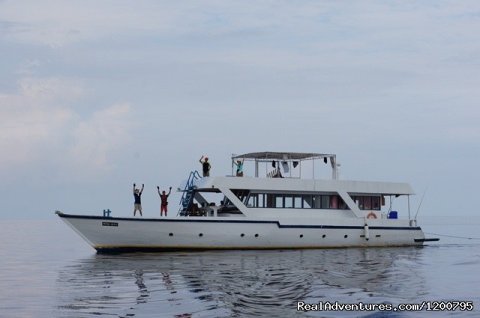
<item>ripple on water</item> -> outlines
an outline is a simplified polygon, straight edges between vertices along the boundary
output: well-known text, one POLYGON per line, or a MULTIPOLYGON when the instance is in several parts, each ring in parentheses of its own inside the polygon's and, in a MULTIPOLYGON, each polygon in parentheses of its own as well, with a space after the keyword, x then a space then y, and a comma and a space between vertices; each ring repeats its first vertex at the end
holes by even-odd
MULTIPOLYGON (((431 287, 425 276, 425 267, 419 266, 424 260, 425 249, 409 248, 380 248, 376 249, 349 249, 293 251, 215 251, 184 253, 105 255, 97 255, 77 261, 65 267, 59 272, 57 280, 57 316, 66 317, 112 316, 117 317, 157 317, 160 311, 166 317, 239 317, 251 316, 276 317, 306 315, 295 311, 297 301, 316 303, 322 300, 335 301, 343 303, 385 303, 416 302, 419 296, 429 295, 431 287)), ((309 316, 334 317, 335 313, 309 312, 309 316)), ((379 314, 365 314, 364 317, 383 317, 379 314)), ((406 317, 405 314, 395 314, 388 317, 406 317)), ((470 266, 475 259, 471 259, 465 266, 470 266)), ((345 317, 358 317, 346 313, 345 317)))

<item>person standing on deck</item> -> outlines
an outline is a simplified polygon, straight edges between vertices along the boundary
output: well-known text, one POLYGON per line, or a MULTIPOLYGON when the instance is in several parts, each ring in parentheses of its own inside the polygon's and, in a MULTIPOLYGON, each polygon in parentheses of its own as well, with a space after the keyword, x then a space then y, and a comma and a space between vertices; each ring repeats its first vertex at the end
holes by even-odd
POLYGON ((235 162, 234 163, 236 166, 237 167, 236 172, 236 176, 239 177, 243 177, 243 167, 244 159, 242 160, 238 160, 235 162))
POLYGON ((211 166, 208 160, 208 157, 202 156, 199 161, 202 165, 203 178, 204 177, 209 177, 209 174, 211 166), (201 160, 204 159, 203 161, 201 160))
POLYGON ((135 183, 133 185, 134 204, 134 209, 133 214, 135 217, 137 209, 139 212, 140 216, 142 216, 142 215, 141 196, 143 192, 144 188, 144 184, 142 184, 142 186, 141 190, 137 189, 135 183))
POLYGON ((168 202, 167 200, 169 195, 170 195, 172 187, 169 187, 169 191, 167 195, 165 191, 162 191, 162 193, 160 193, 159 186, 157 186, 157 190, 160 197, 161 201, 160 215, 163 216, 163 212, 165 212, 165 216, 167 216, 167 212, 168 202))

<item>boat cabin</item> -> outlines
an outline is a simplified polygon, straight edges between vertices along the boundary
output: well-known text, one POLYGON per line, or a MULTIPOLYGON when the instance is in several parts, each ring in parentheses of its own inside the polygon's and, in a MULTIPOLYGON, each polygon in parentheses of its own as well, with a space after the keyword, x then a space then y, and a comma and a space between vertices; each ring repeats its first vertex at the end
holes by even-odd
POLYGON ((202 178, 197 171, 193 171, 180 189, 183 194, 180 203, 179 216, 274 218, 283 217, 312 217, 321 216, 330 218, 343 217, 396 219, 398 215, 393 205, 399 197, 407 197, 407 205, 402 210, 407 210, 410 220, 410 195, 415 194, 407 183, 352 181, 339 179, 339 165, 334 154, 283 152, 256 152, 232 156, 232 174, 225 176, 212 176, 202 178), (320 166, 329 166, 331 170, 331 178, 316 178, 320 166), (249 175, 243 170, 248 163, 249 175))

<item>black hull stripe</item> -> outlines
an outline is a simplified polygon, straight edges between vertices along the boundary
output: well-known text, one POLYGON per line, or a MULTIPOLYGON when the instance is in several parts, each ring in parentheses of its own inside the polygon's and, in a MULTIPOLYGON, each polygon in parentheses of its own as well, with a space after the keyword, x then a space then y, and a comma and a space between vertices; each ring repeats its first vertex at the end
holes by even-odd
POLYGON ((418 244, 408 244, 390 245, 386 246, 382 245, 364 246, 356 245, 348 246, 313 246, 301 247, 297 246, 285 247, 196 247, 198 248, 190 247, 182 248, 184 247, 126 247, 118 246, 120 247, 95 248, 98 254, 116 254, 144 252, 150 253, 153 252, 184 252, 186 251, 199 252, 217 250, 267 250, 305 250, 334 249, 357 248, 380 248, 405 247, 420 248, 425 245, 418 244))
MULTIPOLYGON (((283 225, 278 221, 254 220, 214 220, 208 219, 204 220, 196 219, 158 219, 146 218, 138 219, 134 218, 114 217, 92 216, 72 215, 61 213, 57 213, 61 218, 85 219, 89 219, 109 221, 116 221, 149 222, 168 222, 209 223, 241 223, 276 224, 280 228, 304 228, 333 229, 364 229, 364 226, 347 226, 325 225, 283 225)), ((421 227, 399 227, 377 226, 369 226, 369 229, 384 230, 407 230, 412 231, 421 230, 421 227)))

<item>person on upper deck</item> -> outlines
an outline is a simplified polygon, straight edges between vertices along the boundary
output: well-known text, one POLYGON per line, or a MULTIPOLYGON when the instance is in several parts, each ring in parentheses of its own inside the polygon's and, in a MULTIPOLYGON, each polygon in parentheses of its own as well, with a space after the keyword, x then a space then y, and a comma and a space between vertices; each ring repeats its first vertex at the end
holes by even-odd
POLYGON ((202 156, 199 161, 202 165, 203 178, 204 177, 209 177, 209 174, 211 166, 208 160, 208 157, 202 156), (203 161, 201 160, 204 159, 203 161))
POLYGON ((240 160, 238 160, 235 162, 234 163, 236 166, 237 167, 236 174, 237 177, 243 177, 243 167, 244 159, 240 160))
POLYGON ((143 192, 144 184, 142 184, 142 186, 141 190, 137 189, 135 183, 133 185, 134 204, 134 209, 133 214, 135 217, 137 209, 139 212, 140 216, 142 216, 141 196, 143 192))

